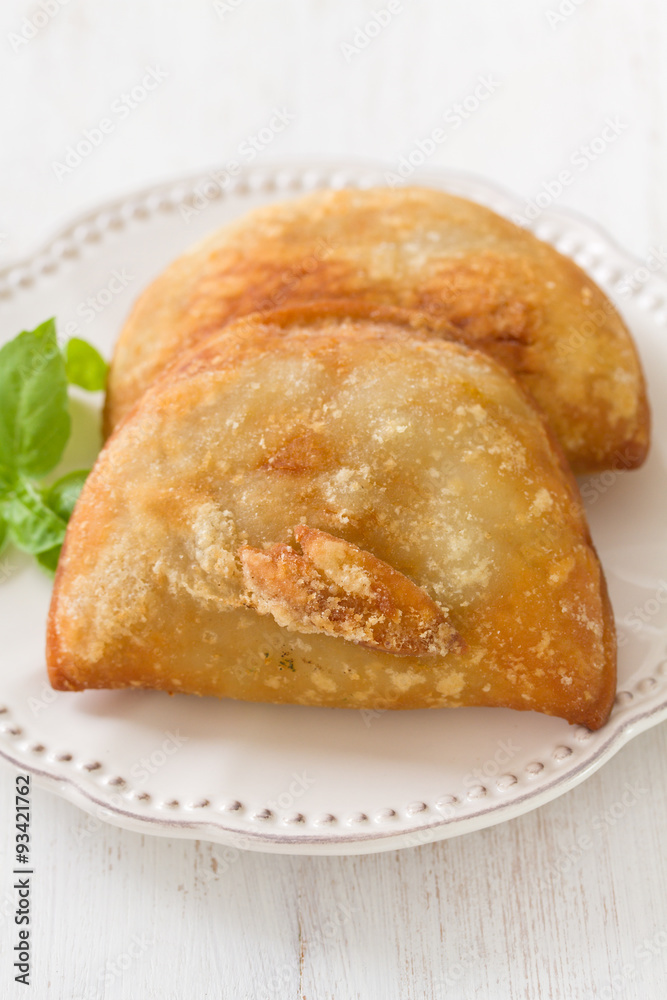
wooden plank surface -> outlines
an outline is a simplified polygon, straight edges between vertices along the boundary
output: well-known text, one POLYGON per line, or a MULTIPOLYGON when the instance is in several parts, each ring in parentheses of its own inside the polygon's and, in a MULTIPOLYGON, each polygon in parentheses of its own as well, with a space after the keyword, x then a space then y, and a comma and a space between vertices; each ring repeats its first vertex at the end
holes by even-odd
MULTIPOLYGON (((40 6, 5 0, 0 16, 1 135, 0 264, 31 250, 79 211, 152 181, 224 162, 265 125, 277 105, 295 118, 257 157, 257 163, 313 156, 381 159, 394 166, 446 119, 448 136, 427 161, 490 177, 531 200, 612 120, 618 122, 618 137, 554 199, 595 219, 641 258, 667 238, 667 66, 664 59, 667 12, 656 0, 511 0, 468 3, 404 0, 378 35, 362 45, 367 24, 388 2, 261 0, 147 2, 75 0, 57 9, 26 43, 16 40, 40 6), (70 174, 58 180, 53 165, 149 68, 161 67, 167 78, 70 174), (491 93, 455 128, 451 117, 484 77, 491 93)), ((329 1000, 479 997, 497 1000, 584 1000, 599 998, 661 999, 667 980, 666 726, 641 736, 583 785, 535 813, 465 838, 384 855, 355 858, 292 858, 233 853, 211 844, 140 836, 105 825, 85 836, 87 819, 75 807, 41 790, 33 791, 34 927, 33 986, 12 990, 9 954, 14 943, 9 849, 14 774, 0 768, 0 941, 0 996, 52 997, 67 1000, 200 997, 329 1000)))

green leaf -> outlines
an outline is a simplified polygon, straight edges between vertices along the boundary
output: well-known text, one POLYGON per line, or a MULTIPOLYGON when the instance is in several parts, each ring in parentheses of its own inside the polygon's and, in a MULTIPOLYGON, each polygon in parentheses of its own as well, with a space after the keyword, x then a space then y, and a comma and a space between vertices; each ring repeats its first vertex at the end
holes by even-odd
POLYGON ((2 459, 1 450, 2 446, 0 442, 0 497, 11 489, 15 483, 16 477, 14 470, 2 465, 2 459))
POLYGON ((24 331, 0 350, 0 482, 5 492, 17 472, 38 477, 51 470, 60 460, 69 435, 70 429, 65 362, 57 343, 54 320, 49 320, 32 331, 24 331))
POLYGON ((42 493, 42 498, 47 507, 51 510, 65 522, 68 522, 90 470, 78 470, 70 473, 61 478, 48 489, 42 493))
POLYGON ((55 573, 59 559, 62 546, 58 544, 58 546, 36 554, 36 560, 50 573, 55 573))
POLYGON ((66 349, 66 371, 68 381, 89 391, 98 391, 105 389, 107 372, 107 364, 94 346, 79 338, 73 337, 68 341, 66 349))
POLYGON ((40 489, 34 481, 52 470, 62 457, 70 432, 68 381, 92 391, 104 388, 107 366, 95 348, 79 338, 71 339, 64 354, 58 347, 55 322, 51 319, 31 331, 24 331, 0 350, 0 552, 9 538, 21 549, 35 555, 39 563, 51 573, 56 569, 67 524, 87 476, 88 470, 69 473, 50 487, 40 489))
POLYGON ((33 485, 23 479, 12 492, 4 498, 0 506, 2 515, 8 527, 10 537, 18 547, 32 554, 42 553, 62 544, 66 529, 66 522, 46 505, 33 485))

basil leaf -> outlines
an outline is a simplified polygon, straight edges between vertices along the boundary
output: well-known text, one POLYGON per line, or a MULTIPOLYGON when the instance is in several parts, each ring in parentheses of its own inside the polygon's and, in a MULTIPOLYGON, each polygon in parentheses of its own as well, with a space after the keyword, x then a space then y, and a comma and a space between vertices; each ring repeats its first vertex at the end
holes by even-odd
POLYGON ((64 521, 68 522, 90 470, 78 470, 70 473, 61 478, 48 489, 42 493, 42 498, 47 507, 64 521))
POLYGON ((40 476, 51 470, 61 458, 70 430, 65 363, 57 343, 54 320, 49 320, 32 331, 25 331, 0 349, 0 479, 5 484, 12 472, 21 472, 29 476, 40 476))
POLYGON ((60 545, 36 554, 36 560, 41 565, 50 573, 55 573, 59 559, 62 546, 60 545))
POLYGON ((73 337, 68 341, 66 349, 66 372, 69 383, 77 385, 89 391, 96 391, 103 390, 106 384, 107 368, 106 362, 96 349, 89 343, 79 338, 73 337))
POLYGON ((107 366, 95 348, 79 338, 71 339, 64 354, 58 347, 55 322, 51 319, 31 331, 24 331, 0 349, 0 551, 9 538, 22 549, 35 555, 39 563, 51 572, 56 568, 67 524, 87 476, 88 470, 69 473, 50 487, 40 489, 34 481, 50 471, 61 460, 70 432, 68 381, 91 391, 104 388, 107 366))
POLYGON ((36 489, 28 482, 23 479, 12 492, 4 498, 0 507, 2 515, 7 524, 10 536, 18 547, 32 554, 44 552, 62 544, 66 529, 66 523, 44 503, 36 489))
MULTIPOLYGON (((78 470, 70 473, 61 478, 48 489, 42 492, 42 498, 47 507, 65 522, 69 521, 74 508, 90 470, 78 470)), ((55 573, 63 544, 58 544, 52 548, 36 553, 36 559, 48 572, 55 573)))
MULTIPOLYGON (((0 463, 0 497, 11 490, 15 483, 16 479, 16 476, 12 468, 3 467, 0 463)), ((0 443, 0 448, 2 447, 0 443)))

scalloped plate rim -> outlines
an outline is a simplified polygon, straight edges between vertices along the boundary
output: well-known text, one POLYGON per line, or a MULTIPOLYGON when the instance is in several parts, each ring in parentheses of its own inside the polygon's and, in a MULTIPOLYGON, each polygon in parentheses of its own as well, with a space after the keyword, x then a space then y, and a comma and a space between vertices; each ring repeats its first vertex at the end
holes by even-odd
POLYGON ((510 803, 499 802, 470 816, 434 821, 404 832, 387 832, 375 831, 350 835, 328 833, 324 836, 300 835, 298 839, 286 834, 259 833, 239 830, 210 820, 184 820, 142 815, 131 810, 108 805, 103 798, 97 798, 73 778, 61 777, 14 756, 0 746, 0 757, 19 770, 27 770, 36 779, 39 786, 59 795, 88 814, 102 818, 97 810, 105 811, 104 821, 131 832, 186 839, 202 839, 223 845, 266 853, 344 856, 377 853, 417 846, 485 829, 513 819, 553 801, 582 783, 610 760, 633 739, 667 719, 667 699, 652 709, 627 718, 610 733, 607 741, 600 746, 593 757, 580 763, 576 768, 553 779, 539 790, 532 792, 528 790, 510 803), (302 844, 307 850, 295 851, 302 844))

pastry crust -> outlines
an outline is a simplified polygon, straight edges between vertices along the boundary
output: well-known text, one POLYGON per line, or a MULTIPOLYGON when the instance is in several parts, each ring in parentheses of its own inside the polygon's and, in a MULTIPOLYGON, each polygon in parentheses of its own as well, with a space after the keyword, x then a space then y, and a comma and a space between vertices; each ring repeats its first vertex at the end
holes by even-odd
POLYGON ((178 360, 151 388, 106 444, 76 506, 59 564, 49 619, 47 659, 52 686, 61 689, 143 687, 260 701, 381 709, 479 705, 532 709, 597 728, 608 718, 615 690, 615 634, 602 571, 592 546, 576 485, 552 434, 514 379, 485 354, 386 322, 325 318, 302 324, 243 319, 178 360))
POLYGON ((426 593, 406 576, 373 555, 339 537, 301 524, 294 529, 294 537, 303 550, 302 556, 282 542, 264 550, 243 546, 238 551, 245 587, 244 604, 262 614, 271 614, 278 624, 292 631, 338 637, 370 648, 400 655, 446 655, 452 648, 463 649, 464 644, 460 636, 448 622, 446 614, 426 593))
POLYGON ((513 372, 543 409, 575 472, 592 472, 612 467, 631 468, 642 464, 649 444, 649 416, 643 375, 630 333, 607 297, 574 263, 511 222, 474 203, 435 190, 410 188, 319 192, 298 200, 263 208, 215 234, 172 264, 140 297, 120 337, 110 371, 105 419, 107 433, 120 422, 152 381, 179 352, 190 349, 220 327, 241 316, 288 307, 318 309, 321 313, 382 318, 383 310, 399 308, 412 314, 412 325, 426 324, 434 336, 452 338, 487 352, 513 372))

